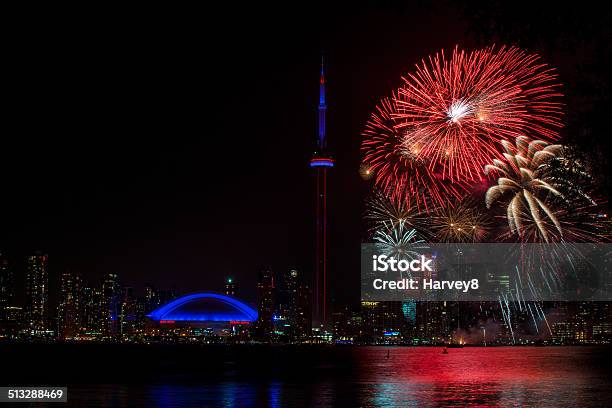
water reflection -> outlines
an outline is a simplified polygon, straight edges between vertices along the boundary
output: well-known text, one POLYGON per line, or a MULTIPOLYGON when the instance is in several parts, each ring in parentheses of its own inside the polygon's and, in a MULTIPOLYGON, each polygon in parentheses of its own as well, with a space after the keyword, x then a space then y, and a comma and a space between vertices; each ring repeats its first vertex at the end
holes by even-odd
POLYGON ((440 348, 391 348, 387 359, 387 348, 347 348, 332 352, 333 359, 304 358, 289 351, 284 357, 287 361, 268 361, 268 366, 253 367, 253 361, 225 361, 222 366, 197 367, 206 375, 172 373, 147 384, 86 386, 77 384, 70 387, 70 406, 95 406, 99 405, 168 407, 179 406, 271 406, 368 406, 377 407, 400 406, 406 407, 427 406, 572 406, 581 407, 606 405, 610 391, 611 375, 605 364, 599 363, 602 352, 586 348, 469 348, 449 350, 449 354, 442 354, 440 348))
POLYGON ((590 354, 587 349, 571 348, 475 348, 453 349, 447 355, 434 348, 394 349, 390 359, 374 358, 375 351, 363 358, 362 382, 377 384, 375 393, 370 397, 363 395, 366 405, 383 406, 389 404, 394 406, 427 405, 447 406, 471 404, 489 406, 540 406, 544 405, 561 406, 598 406, 605 400, 610 389, 608 376, 602 376, 598 369, 590 366, 590 354))

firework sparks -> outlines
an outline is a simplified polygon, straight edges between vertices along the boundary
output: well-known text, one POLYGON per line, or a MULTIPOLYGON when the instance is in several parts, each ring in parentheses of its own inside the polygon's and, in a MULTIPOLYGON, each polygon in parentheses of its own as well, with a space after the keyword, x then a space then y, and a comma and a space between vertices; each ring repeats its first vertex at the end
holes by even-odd
POLYGON ((416 71, 403 78, 404 83, 398 91, 395 100, 397 111, 394 115, 396 130, 401 132, 405 147, 419 159, 425 159, 427 167, 442 178, 457 182, 475 181, 479 179, 484 165, 499 157, 499 142, 503 139, 511 139, 522 134, 532 134, 543 140, 552 141, 558 139, 557 130, 560 126, 561 108, 559 87, 553 70, 540 62, 538 55, 528 54, 515 47, 490 48, 468 53, 455 47, 449 60, 442 52, 417 65, 416 71))
POLYGON ((416 203, 388 196, 379 191, 375 191, 366 202, 366 209, 365 218, 370 222, 370 231, 374 233, 380 228, 390 226, 394 228, 401 223, 406 227, 416 230, 417 234, 421 237, 429 239, 432 235, 429 229, 429 224, 427 221, 427 214, 420 210, 416 203))
POLYGON ((606 216, 598 211, 602 210, 598 204, 581 206, 571 202, 557 202, 562 208, 549 210, 556 221, 556 225, 547 218, 541 218, 539 223, 535 221, 530 212, 525 208, 517 214, 521 230, 512 230, 500 235, 500 241, 509 240, 517 234, 522 241, 535 243, 540 242, 566 242, 570 243, 599 242, 606 242, 609 237, 610 226, 606 216))
POLYGON ((560 145, 551 145, 539 140, 530 141, 527 137, 517 137, 515 146, 506 141, 502 141, 505 151, 503 160, 494 159, 494 164, 485 166, 485 172, 499 175, 496 186, 490 187, 486 194, 485 201, 487 208, 506 197, 511 197, 507 202, 506 215, 511 235, 516 234, 525 242, 556 242, 560 241, 579 242, 589 242, 598 241, 602 223, 597 204, 586 191, 588 183, 584 183, 584 178, 577 180, 568 171, 585 177, 586 172, 575 170, 581 168, 576 164, 569 165, 564 157, 564 148, 560 145))
POLYGON ((461 185, 454 185, 444 180, 437 174, 427 167, 427 161, 423 158, 419 158, 417 146, 408 147, 402 134, 397 128, 397 122, 394 118, 397 114, 397 109, 393 99, 386 98, 382 100, 375 113, 371 115, 364 132, 365 139, 362 145, 362 150, 364 154, 364 167, 373 174, 376 186, 387 195, 397 200, 412 200, 420 210, 428 211, 430 203, 444 204, 449 200, 460 197, 461 185))
POLYGON ((389 257, 393 257, 398 260, 407 259, 417 259, 420 255, 419 251, 428 248, 415 229, 408 227, 406 223, 402 221, 394 225, 390 222, 383 223, 374 233, 373 240, 381 251, 389 257))
POLYGON ((369 166, 365 164, 361 164, 359 169, 359 173, 362 179, 365 180, 370 180, 374 175, 374 174, 373 170, 369 166))
POLYGON ((453 242, 457 243, 478 242, 482 241, 486 236, 490 229, 491 223, 488 217, 484 214, 477 210, 473 204, 468 202, 454 205, 449 205, 436 209, 432 218, 432 229, 437 242, 453 242))
POLYGON ((506 140, 502 141, 505 151, 504 155, 505 161, 494 159, 494 165, 485 165, 485 173, 495 172, 499 173, 498 185, 492 187, 486 192, 485 201, 487 208, 504 195, 513 195, 507 206, 507 218, 511 233, 522 235, 525 217, 533 220, 544 241, 549 242, 549 235, 542 212, 554 226, 562 237, 563 232, 559 220, 543 199, 538 198, 541 192, 548 192, 558 197, 562 197, 561 193, 544 178, 541 178, 540 166, 548 160, 558 155, 563 147, 559 145, 549 145, 545 142, 538 140, 531 141, 523 135, 516 139, 516 147, 506 140))

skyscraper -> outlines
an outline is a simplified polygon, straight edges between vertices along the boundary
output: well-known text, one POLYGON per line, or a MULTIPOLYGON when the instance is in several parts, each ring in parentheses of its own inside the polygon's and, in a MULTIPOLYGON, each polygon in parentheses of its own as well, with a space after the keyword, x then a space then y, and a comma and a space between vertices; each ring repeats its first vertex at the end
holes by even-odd
POLYGON ((0 253, 0 321, 6 317, 5 309, 10 306, 13 306, 14 290, 14 277, 11 270, 9 266, 8 259, 3 255, 5 254, 0 253))
POLYGON ((154 287, 150 285, 146 285, 144 289, 144 308, 145 314, 150 312, 157 308, 160 304, 159 303, 159 298, 157 292, 154 287))
POLYGON ((118 277, 116 274, 109 273, 105 277, 102 287, 101 312, 101 322, 102 334, 106 336, 113 336, 119 334, 120 328, 120 321, 119 321, 121 293, 118 277))
POLYGON ((409 323, 404 314, 404 309, 401 301, 384 301, 380 302, 366 301, 361 301, 362 326, 364 338, 377 343, 398 343, 404 341, 409 331, 409 323))
POLYGON ((134 295, 134 291, 132 287, 124 287, 122 290, 119 311, 120 333, 124 339, 134 334, 137 329, 137 311, 136 300, 134 295))
POLYGON ((283 309, 283 314, 286 314, 290 321, 294 322, 298 307, 297 300, 298 300, 299 280, 299 274, 297 270, 292 269, 283 273, 283 278, 281 294, 283 309))
POLYGON ((334 160, 327 150, 326 129, 326 102, 325 87, 326 83, 325 74, 325 64, 322 57, 320 74, 318 135, 315 151, 309 165, 315 171, 316 187, 316 223, 315 256, 313 306, 313 329, 328 329, 329 305, 329 298, 328 294, 329 280, 327 265, 328 249, 327 234, 327 171, 334 166, 334 160))
POLYGON ((282 289, 280 294, 281 300, 281 315, 285 316, 290 327, 288 334, 294 339, 299 339, 310 335, 312 318, 310 306, 310 291, 308 286, 302 280, 298 270, 292 269, 284 273, 282 285, 282 289))
POLYGON ((100 309, 101 305, 101 292, 100 288, 93 287, 85 285, 82 285, 81 298, 79 303, 80 309, 80 320, 81 330, 82 334, 95 335, 99 334, 101 330, 100 323, 101 313, 100 309))
POLYGON ((47 270, 48 264, 48 255, 37 252, 36 254, 28 257, 27 260, 25 302, 25 313, 26 327, 32 332, 41 332, 47 330, 48 274, 47 270))
POLYGON ((264 270, 260 272, 259 281, 257 285, 258 297, 258 319, 256 325, 256 335, 260 338, 268 338, 271 334, 273 330, 273 322, 272 322, 275 306, 275 283, 273 273, 269 270, 264 270))
POLYGON ((296 330, 295 332, 298 338, 304 338, 310 336, 312 329, 312 299, 310 287, 302 281, 298 283, 298 287, 296 295, 296 330))
POLYGON ((81 284, 79 275, 68 271, 62 274, 60 285, 60 294, 57 311, 58 334, 58 338, 62 340, 71 338, 78 334, 80 326, 80 296, 81 284))

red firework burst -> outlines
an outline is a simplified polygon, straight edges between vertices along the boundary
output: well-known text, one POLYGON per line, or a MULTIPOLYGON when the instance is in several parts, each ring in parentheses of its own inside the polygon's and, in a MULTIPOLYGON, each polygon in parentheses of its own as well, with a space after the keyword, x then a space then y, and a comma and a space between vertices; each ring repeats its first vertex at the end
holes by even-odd
POLYGON ((428 168, 426 158, 422 158, 407 146, 403 134, 398 130, 397 121, 397 107, 394 98, 384 98, 377 107, 367 123, 363 134, 365 138, 362 145, 362 150, 364 154, 364 164, 367 168, 368 175, 373 177, 378 188, 391 198, 415 203, 421 211, 429 211, 432 203, 437 205, 446 204, 449 200, 460 197, 460 185, 453 185, 428 168))
POLYGON ((394 100, 393 125, 404 147, 425 164, 429 170, 452 182, 470 182, 481 178, 484 166, 501 155, 499 142, 503 139, 514 140, 516 136, 525 135, 551 142, 558 138, 557 130, 561 125, 560 87, 553 69, 540 62, 537 55, 527 53, 515 47, 497 49, 490 47, 479 51, 468 52, 455 48, 450 58, 446 58, 443 52, 431 56, 406 77, 394 100))

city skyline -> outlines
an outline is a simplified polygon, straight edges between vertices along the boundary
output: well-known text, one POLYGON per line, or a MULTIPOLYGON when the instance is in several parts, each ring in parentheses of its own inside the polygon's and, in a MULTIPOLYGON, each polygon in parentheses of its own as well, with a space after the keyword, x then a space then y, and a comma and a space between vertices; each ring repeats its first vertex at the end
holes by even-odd
MULTIPOLYGON (((145 284, 134 287, 124 285, 116 274, 107 273, 97 283, 87 282, 78 273, 66 272, 61 275, 57 305, 49 303, 47 264, 50 256, 39 253, 28 257, 27 285, 20 288, 7 286, 8 269, 2 269, 0 276, 0 337, 9 341, 69 341, 138 343, 196 341, 207 343, 217 342, 327 343, 365 345, 370 344, 397 344, 419 346, 446 344, 480 346, 546 344, 551 345, 612 344, 612 322, 608 319, 612 311, 610 302, 540 302, 539 306, 549 317, 534 327, 529 310, 516 311, 512 322, 507 321, 499 302, 398 302, 362 301, 359 306, 335 304, 330 312, 330 332, 321 331, 311 324, 313 294, 304 275, 291 268, 278 274, 265 269, 258 272, 257 301, 245 303, 259 314, 255 320, 233 319, 224 325, 214 321, 181 322, 155 316, 179 299, 225 296, 241 302, 240 283, 232 277, 226 277, 214 288, 186 293, 145 284), (24 291, 25 301, 20 304, 13 299, 18 291, 24 291)), ((217 313, 213 307, 211 313, 217 313)))

